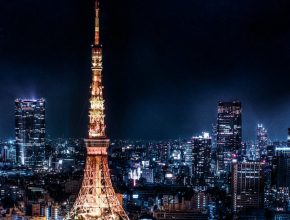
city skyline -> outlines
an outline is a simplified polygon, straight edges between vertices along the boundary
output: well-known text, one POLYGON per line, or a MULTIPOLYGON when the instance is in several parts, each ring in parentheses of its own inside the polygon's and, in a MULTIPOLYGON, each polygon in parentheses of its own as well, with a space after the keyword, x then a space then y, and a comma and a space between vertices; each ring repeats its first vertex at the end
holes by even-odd
POLYGON ((288 67, 288 25, 284 19, 290 18, 285 9, 288 4, 283 1, 273 2, 266 0, 261 4, 252 0, 235 3, 229 0, 213 1, 185 1, 181 4, 171 0, 154 2, 137 0, 127 0, 115 2, 111 0, 76 0, 56 2, 52 1, 46 2, 13 0, 6 3, 0 11, 0 65, 6 72, 0 76, 0 87, 3 91, 0 112, 0 133, 4 138, 9 129, 9 112, 1 116, 10 106, 5 104, 14 99, 14 115, 15 137, 0 140, 0 218, 4 220, 98 220, 171 220, 198 219, 202 220, 233 219, 290 219, 290 128, 287 116, 290 76, 285 77, 288 67))
MULTIPOLYGON (((200 130, 200 132, 212 134, 210 135, 216 135, 213 127, 212 128, 211 126, 215 126, 219 123, 212 123, 210 127, 208 130, 200 130)), ((194 138, 198 133, 198 131, 190 136, 180 136, 173 138, 168 137, 167 139, 180 139, 178 138, 187 139, 194 138)), ((286 136, 281 138, 282 139, 276 138, 270 138, 269 141, 287 141, 289 138, 289 134, 287 135, 285 135, 285 130, 283 135, 286 136)), ((243 143, 244 142, 253 141, 259 141, 256 135, 257 135, 257 131, 255 130, 255 133, 251 136, 253 136, 252 139, 246 139, 242 138, 243 143)), ((38 98, 30 98, 32 99, 26 98, 19 98, 15 99, 15 102, 20 99, 20 100, 31 101, 31 102, 39 100, 38 98)), ((143 138, 143 140, 157 140, 155 141, 162 140, 166 140, 166 138, 154 139, 147 138, 143 138)), ((266 124, 258 123, 254 125, 257 126, 263 126, 266 124)), ((53 137, 50 136, 50 134, 48 134, 49 138, 61 138, 61 136, 53 137)), ((10 140, 14 138, 2 137, 1 138, 5 140, 10 139, 10 140)), ((138 140, 138 139, 142 140, 142 138, 132 138, 132 140, 138 140)), ((82 137, 72 137, 75 138, 84 138, 82 137)), ((236 100, 235 100, 232 102, 240 102, 236 100)), ((125 139, 131 139, 129 138, 122 138, 125 139)), ((46 100, 43 98, 39 98, 44 100, 46 100)), ((221 104, 221 101, 219 101, 218 106, 220 102, 221 104)), ((68 137, 70 136, 66 137, 64 138, 70 138, 68 137)), ((229 103, 231 102, 227 102, 225 103, 229 103)), ((287 128, 288 130, 289 132, 289 128, 287 128)), ((117 139, 119 138, 115 138, 113 139, 117 139)), ((254 128, 256 129, 256 127, 254 128)), ((121 137, 120 139, 122 139, 121 137)))
MULTIPOLYGON (((105 60, 104 67, 104 77, 106 104, 110 107, 107 113, 108 135, 113 138, 142 138, 157 139, 189 137, 204 131, 211 131, 211 126, 215 121, 218 101, 240 100, 243 105, 243 140, 255 139, 256 123, 263 123, 268 130, 270 139, 285 139, 290 122, 287 116, 290 112, 288 84, 290 80, 286 74, 289 68, 288 61, 290 57, 287 48, 289 42, 287 38, 289 14, 288 9, 289 3, 285 1, 272 2, 266 0, 262 4, 255 2, 233 3, 226 1, 219 3, 212 3, 212 8, 207 4, 200 1, 194 3, 189 2, 176 6, 173 1, 166 4, 162 2, 134 2, 130 1, 116 2, 107 0, 101 3, 104 28, 101 32, 105 37, 103 44, 105 60), (151 16, 147 15, 149 9, 151 16)), ((14 123, 13 106, 15 98, 37 98, 44 97, 47 101, 47 133, 54 137, 85 137, 88 103, 83 101, 83 97, 88 96, 90 46, 93 36, 89 28, 94 21, 92 7, 93 1, 84 2, 78 1, 52 1, 43 8, 41 3, 31 2, 25 3, 17 1, 2 3, 0 29, 0 68, 1 74, 0 79, 3 96, 2 100, 3 106, 0 111, 1 122, 0 131, 2 138, 8 137, 13 138, 14 123), (12 16, 11 10, 19 16, 12 16)))

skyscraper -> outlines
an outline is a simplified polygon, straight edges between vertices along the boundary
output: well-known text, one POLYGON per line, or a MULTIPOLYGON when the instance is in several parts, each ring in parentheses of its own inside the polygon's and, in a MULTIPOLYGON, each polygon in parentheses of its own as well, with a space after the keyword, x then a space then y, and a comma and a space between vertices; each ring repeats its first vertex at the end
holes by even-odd
POLYGON ((263 168, 264 164, 259 162, 240 162, 234 161, 232 164, 232 176, 231 180, 232 198, 232 207, 234 212, 238 212, 243 209, 250 208, 262 208, 263 206, 264 195, 263 172, 263 168))
POLYGON ((231 162, 234 156, 237 154, 241 147, 242 135, 242 111, 241 102, 237 101, 231 102, 219 102, 218 105, 217 128, 217 169, 218 172, 229 171, 231 162))
POLYGON ((200 184, 205 184, 207 176, 208 177, 209 177, 211 165, 210 163, 211 161, 211 138, 208 133, 203 133, 203 135, 201 136, 193 137, 192 140, 192 172, 195 183, 200 184))
POLYGON ((192 155, 193 157, 192 151, 193 153, 192 147, 192 143, 191 141, 187 141, 189 142, 184 143, 184 161, 185 165, 189 168, 189 175, 192 176, 192 168, 193 160, 192 155))
POLYGON ((275 169, 276 175, 276 183, 277 187, 288 187, 289 190, 290 188, 290 155, 284 152, 280 151, 281 152, 277 152, 276 160, 276 164, 277 164, 275 169))
MULTIPOLYGON (((289 190, 290 188, 290 147, 288 146, 282 146, 284 145, 275 148, 275 155, 273 165, 273 176, 277 178, 273 178, 273 180, 274 184, 278 187, 288 187, 289 190)), ((288 129, 288 141, 287 145, 288 145, 290 138, 289 139, 290 136, 289 131, 290 133, 290 129, 288 129)))
POLYGON ((81 188, 78 196, 71 210, 65 219, 84 219, 89 220, 98 219, 119 220, 128 219, 128 218, 112 186, 108 163, 108 152, 109 140, 106 135, 105 129, 106 127, 105 122, 103 90, 102 79, 102 48, 99 39, 99 1, 95 0, 95 7, 96 12, 95 21, 95 39, 92 48, 92 67, 91 65, 92 75, 91 94, 89 112, 89 126, 88 137, 85 141, 87 153, 86 159, 86 163, 84 171, 84 176, 81 188))
POLYGON ((266 129, 262 124, 258 124, 257 127, 257 145, 259 153, 260 158, 261 157, 265 157, 267 153, 268 138, 268 134, 266 129))
POLYGON ((288 128, 288 132, 287 141, 287 146, 290 147, 290 128, 288 128))
POLYGON ((34 99, 15 99, 15 132, 16 138, 15 142, 16 148, 16 159, 19 164, 27 166, 42 166, 44 161, 45 137, 45 99, 32 100, 34 99))

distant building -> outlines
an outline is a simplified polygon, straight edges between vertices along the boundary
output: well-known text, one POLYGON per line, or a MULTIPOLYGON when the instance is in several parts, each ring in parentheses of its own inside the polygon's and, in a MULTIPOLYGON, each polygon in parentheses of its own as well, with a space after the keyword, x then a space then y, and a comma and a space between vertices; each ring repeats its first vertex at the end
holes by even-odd
POLYGON ((186 220, 208 220, 209 215, 207 214, 202 213, 198 213, 191 211, 176 211, 172 212, 162 211, 157 211, 153 213, 153 216, 158 220, 169 220, 173 219, 186 220))
POLYGON ((290 128, 288 128, 288 132, 287 141, 287 146, 290 147, 290 128))
POLYGON ((145 178, 147 183, 152 183, 150 184, 154 183, 154 174, 153 169, 149 168, 142 168, 141 172, 142 172, 141 176, 143 177, 141 178, 145 178))
POLYGON ((195 191, 195 192, 192 199, 193 205, 193 207, 194 211, 201 212, 206 212, 208 207, 209 201, 209 196, 205 191, 199 190, 201 191, 195 191))
POLYGON ((161 143, 157 146, 158 148, 158 159, 160 162, 167 163, 170 155, 171 149, 170 143, 161 143))
POLYGON ((41 214, 41 207, 39 203, 35 204, 32 204, 32 216, 40 216, 41 214))
POLYGON ((189 175, 192 176, 192 166, 193 160, 192 155, 193 157, 192 150, 192 145, 190 141, 189 141, 185 143, 184 146, 184 161, 185 165, 189 168, 189 175))
POLYGON ((51 206, 51 219, 54 220, 60 220, 62 219, 61 214, 62 214, 61 211, 61 207, 57 204, 55 204, 51 206))
POLYGON ((264 164, 259 162, 240 162, 234 161, 232 164, 232 177, 231 181, 232 199, 232 207, 234 212, 238 212, 241 210, 249 208, 263 208, 264 194, 263 168, 264 164))
POLYGON ((16 138, 15 142, 16 148, 16 158, 18 163, 22 165, 29 166, 41 166, 43 165, 45 149, 45 100, 43 99, 34 100, 26 99, 15 99, 15 132, 16 138))
POLYGON ((276 168, 277 176, 276 183, 277 187, 288 187, 290 190, 290 156, 284 153, 281 153, 281 154, 277 156, 277 170, 276 168))
POLYGON ((233 158, 233 155, 238 154, 238 152, 241 148, 242 136, 242 111, 241 102, 237 101, 231 102, 219 102, 218 105, 217 128, 216 127, 217 139, 217 171, 222 172, 229 171, 231 162, 233 158))
POLYGON ((195 183, 200 183, 204 184, 206 182, 206 178, 210 175, 211 161, 211 138, 208 133, 203 133, 203 135, 201 136, 193 137, 192 140, 192 169, 193 179, 195 183))
POLYGON ((276 212, 286 212, 288 211, 289 195, 289 191, 288 187, 278 187, 274 186, 265 190, 265 208, 272 210, 276 212))
POLYGON ((15 150, 15 145, 13 141, 11 140, 8 141, 0 142, 0 166, 4 164, 11 163, 15 163, 16 159, 15 150))
POLYGON ((257 145, 259 150, 259 154, 260 158, 265 158, 265 157, 267 154, 268 136, 268 133, 266 129, 263 125, 264 124, 258 124, 257 127, 257 145))
MULTIPOLYGON (((284 145, 283 144, 275 147, 275 156, 273 164, 273 174, 275 178, 273 178, 273 183, 278 187, 288 187, 289 191, 290 189, 290 147, 285 144, 284 145)), ((290 139, 289 134, 290 130, 288 128, 288 140, 287 145, 289 144, 290 139)))
POLYGON ((212 124, 212 147, 215 148, 216 148, 217 134, 217 125, 216 124, 212 124))

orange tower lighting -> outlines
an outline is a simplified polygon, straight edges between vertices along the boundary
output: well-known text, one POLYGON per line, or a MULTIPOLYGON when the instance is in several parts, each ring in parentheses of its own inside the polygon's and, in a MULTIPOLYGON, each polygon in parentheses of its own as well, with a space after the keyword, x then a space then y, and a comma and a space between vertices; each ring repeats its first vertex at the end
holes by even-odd
POLYGON ((96 0, 95 5, 96 10, 95 25, 95 39, 92 48, 92 76, 91 93, 89 113, 89 124, 88 139, 85 139, 86 149, 87 150, 86 163, 84 171, 84 176, 81 188, 78 196, 72 208, 65 218, 66 220, 73 219, 96 220, 130 220, 119 201, 112 185, 109 171, 107 151, 109 144, 109 140, 106 135, 105 130, 105 116, 104 112, 105 108, 104 104, 102 78, 102 48, 99 41, 99 2, 96 0))

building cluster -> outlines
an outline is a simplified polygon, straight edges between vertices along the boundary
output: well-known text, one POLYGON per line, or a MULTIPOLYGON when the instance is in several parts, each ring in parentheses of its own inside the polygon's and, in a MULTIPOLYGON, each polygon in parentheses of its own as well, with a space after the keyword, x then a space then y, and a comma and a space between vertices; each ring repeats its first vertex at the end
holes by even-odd
MULTIPOLYGON (((240 101, 220 102, 218 106, 216 123, 211 132, 204 132, 187 140, 147 141, 113 140, 109 149, 109 163, 112 182, 117 192, 123 194, 123 206, 129 215, 130 219, 181 219, 185 217, 189 219, 214 219, 243 217, 248 218, 259 216, 271 216, 275 219, 290 219, 290 206, 289 199, 290 179, 290 128, 288 132, 288 139, 280 141, 271 141, 266 128, 262 124, 258 124, 256 130, 256 141, 242 142, 242 107, 240 101)), ((17 99, 15 103, 15 140, 0 141, 0 219, 39 219, 60 220, 71 208, 79 192, 85 161, 85 149, 83 140, 77 139, 51 139, 45 138, 45 99, 25 100, 17 99)))
MULTIPOLYGON (((241 216, 248 218, 255 216, 267 216, 271 215, 275 218, 289 219, 290 206, 289 202, 290 146, 290 129, 289 132, 288 141, 270 141, 267 130, 262 124, 257 124, 256 133, 256 140, 249 142, 242 142, 242 105, 238 100, 231 102, 218 102, 217 120, 211 133, 204 132, 200 135, 187 140, 177 140, 149 142, 129 142, 121 141, 114 143, 111 154, 114 171, 112 175, 113 180, 121 187, 129 187, 131 195, 125 197, 146 212, 151 212, 158 219, 162 219, 154 214, 158 212, 158 216, 168 216, 172 212, 177 215, 189 210, 196 215, 199 213, 201 217, 205 214, 209 219, 232 218, 241 216), (171 187, 164 192, 160 189, 156 192, 153 187, 171 187), (165 205, 168 200, 167 197, 173 198, 169 206, 165 205)), ((131 210, 131 206, 126 209, 131 210)))

